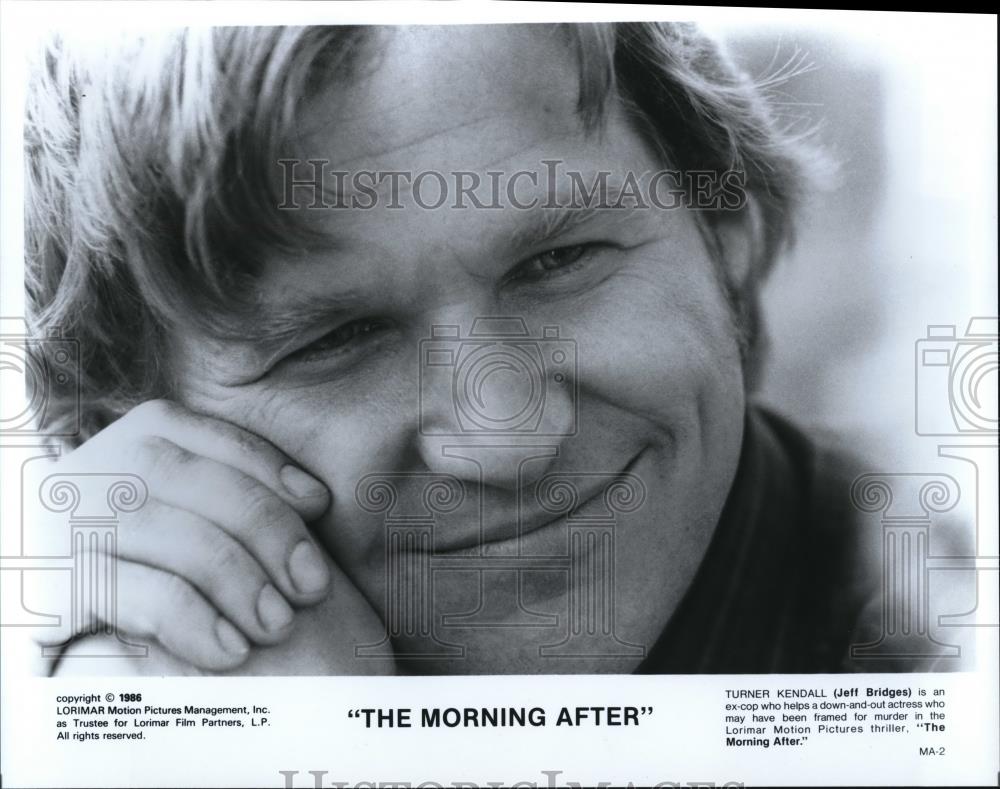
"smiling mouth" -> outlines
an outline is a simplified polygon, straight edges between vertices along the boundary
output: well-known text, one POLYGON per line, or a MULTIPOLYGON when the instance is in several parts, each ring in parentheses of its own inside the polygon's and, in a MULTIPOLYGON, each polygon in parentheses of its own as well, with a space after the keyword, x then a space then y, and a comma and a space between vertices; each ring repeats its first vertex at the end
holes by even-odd
MULTIPOLYGON (((471 557, 476 556, 506 556, 523 554, 545 554, 542 546, 552 529, 565 526, 569 515, 568 511, 525 527, 522 520, 520 525, 515 523, 509 534, 489 539, 479 539, 479 534, 474 534, 464 539, 453 541, 440 547, 434 547, 432 551, 435 556, 471 557), (524 550, 527 546, 522 542, 531 536, 534 550, 524 550)), ((612 482, 631 473, 646 450, 644 446, 625 466, 621 471, 609 476, 609 482, 596 487, 593 491, 588 492, 571 511, 578 512, 586 509, 602 496, 612 482)))

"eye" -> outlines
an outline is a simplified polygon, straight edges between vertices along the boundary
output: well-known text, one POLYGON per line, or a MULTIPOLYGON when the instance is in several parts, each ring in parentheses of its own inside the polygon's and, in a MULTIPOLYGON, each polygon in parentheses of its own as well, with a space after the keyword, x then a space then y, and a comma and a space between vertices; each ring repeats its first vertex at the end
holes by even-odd
POLYGON ((576 269, 581 265, 585 256, 596 244, 576 244, 552 249, 537 255, 519 264, 507 277, 507 281, 540 281, 552 278, 576 269))
POLYGON ((357 347, 374 338, 389 325, 386 321, 378 319, 360 319, 343 324, 300 349, 288 355, 284 361, 295 362, 308 362, 349 353, 357 347))

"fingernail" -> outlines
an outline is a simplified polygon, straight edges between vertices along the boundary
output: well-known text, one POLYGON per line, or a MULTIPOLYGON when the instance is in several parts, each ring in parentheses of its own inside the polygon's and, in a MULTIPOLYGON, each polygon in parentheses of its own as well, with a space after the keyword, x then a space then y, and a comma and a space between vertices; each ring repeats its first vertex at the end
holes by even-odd
POLYGON ((325 563, 316 548, 308 540, 302 540, 294 549, 289 559, 289 571, 293 583, 299 592, 307 594, 317 592, 326 587, 329 581, 329 574, 325 563))
POLYGON ((249 649, 249 644, 243 636, 230 622, 221 617, 216 620, 215 630, 218 641, 226 652, 235 655, 245 655, 249 649))
POLYGON ((260 592, 257 603, 257 613, 262 624, 268 631, 276 631, 282 629, 290 623, 293 617, 293 611, 278 591, 272 585, 268 584, 260 592))
POLYGON ((320 496, 326 494, 326 488, 320 481, 293 465, 284 465, 279 473, 280 479, 287 490, 294 496, 302 498, 307 498, 320 496))

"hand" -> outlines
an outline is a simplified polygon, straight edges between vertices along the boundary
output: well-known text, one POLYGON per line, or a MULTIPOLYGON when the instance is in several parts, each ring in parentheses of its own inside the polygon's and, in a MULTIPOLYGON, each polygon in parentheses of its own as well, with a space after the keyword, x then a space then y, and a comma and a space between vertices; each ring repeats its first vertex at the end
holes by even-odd
MULTIPOLYGON (((331 562, 305 526, 321 515, 331 503, 328 489, 267 441, 229 423, 194 414, 181 406, 161 399, 142 404, 58 462, 54 473, 133 473, 145 480, 150 498, 137 512, 121 514, 117 531, 117 628, 154 640, 175 657, 199 670, 222 671, 235 668, 249 658, 252 645, 277 645, 295 632, 296 608, 314 606, 331 592, 331 562)), ((65 629, 37 628, 38 643, 59 643, 76 634, 65 629)), ((64 614, 63 621, 69 623, 69 598, 50 602, 45 611, 64 614)), ((98 611, 86 611, 83 619, 102 614, 98 611)))
POLYGON ((215 672, 200 668, 171 654, 155 643, 151 645, 147 657, 112 659, 89 659, 80 657, 89 654, 110 654, 101 642, 111 642, 112 636, 88 637, 71 647, 56 672, 61 676, 93 676, 97 674, 112 676, 212 675, 219 674, 255 675, 310 675, 314 676, 396 674, 396 664, 392 658, 356 658, 355 646, 380 642, 385 635, 384 624, 355 586, 332 560, 326 559, 331 576, 330 593, 317 605, 298 611, 288 636, 278 645, 252 647, 248 659, 237 668, 215 672))

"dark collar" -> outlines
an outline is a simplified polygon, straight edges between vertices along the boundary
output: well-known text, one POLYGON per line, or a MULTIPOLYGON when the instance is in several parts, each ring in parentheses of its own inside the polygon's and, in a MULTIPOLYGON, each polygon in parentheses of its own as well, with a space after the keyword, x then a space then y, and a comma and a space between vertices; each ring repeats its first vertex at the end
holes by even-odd
POLYGON ((787 640, 796 620, 795 588, 801 588, 802 521, 807 510, 812 465, 810 447, 803 437, 780 419, 751 407, 746 416, 743 444, 738 469, 708 549, 684 598, 636 673, 763 673, 793 669, 788 666, 787 640))

